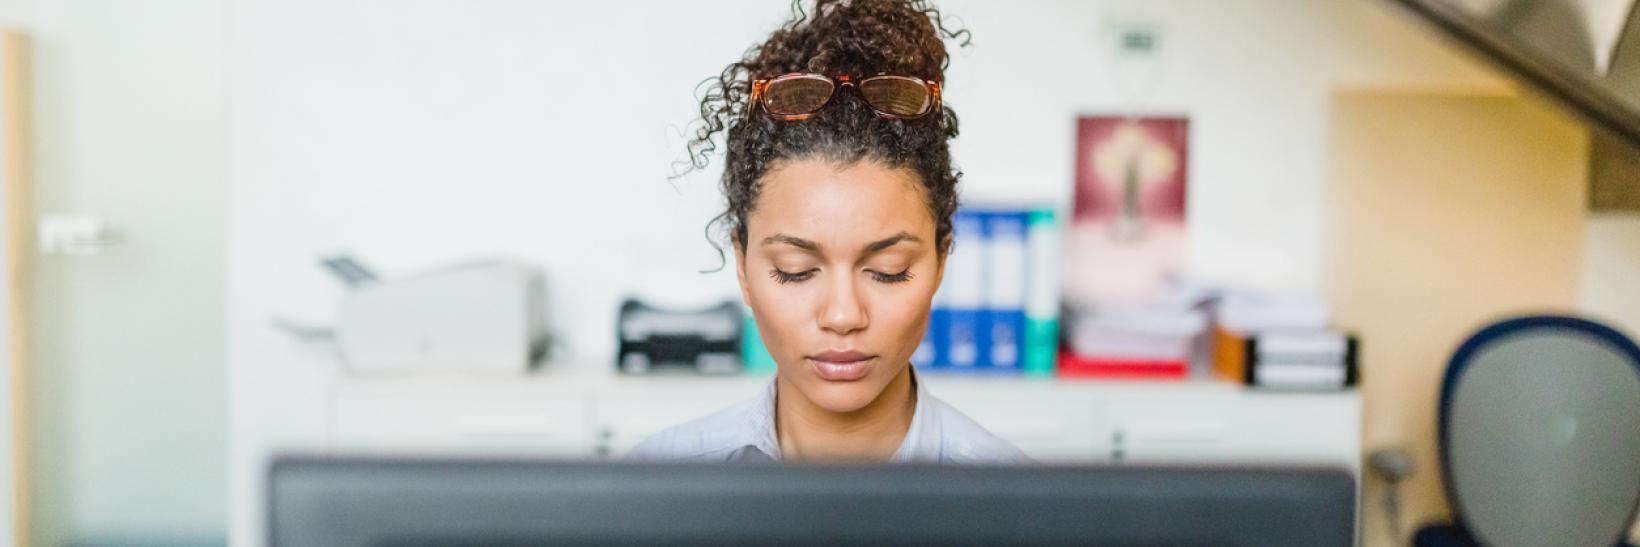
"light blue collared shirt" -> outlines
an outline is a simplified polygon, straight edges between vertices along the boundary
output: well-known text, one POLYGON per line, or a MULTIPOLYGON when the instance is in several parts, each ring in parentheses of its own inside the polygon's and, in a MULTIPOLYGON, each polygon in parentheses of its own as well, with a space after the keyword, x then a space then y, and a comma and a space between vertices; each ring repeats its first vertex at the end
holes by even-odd
MULTIPOLYGON (((775 383, 771 381, 759 397, 739 403, 707 416, 669 428, 640 442, 626 457, 633 460, 715 462, 743 462, 780 460, 781 452, 775 428, 775 383)), ((1009 464, 1028 463, 1033 461, 1017 448, 991 433, 954 408, 930 395, 920 381, 913 377, 916 399, 912 421, 904 439, 889 461, 898 463, 981 464, 1009 464)))

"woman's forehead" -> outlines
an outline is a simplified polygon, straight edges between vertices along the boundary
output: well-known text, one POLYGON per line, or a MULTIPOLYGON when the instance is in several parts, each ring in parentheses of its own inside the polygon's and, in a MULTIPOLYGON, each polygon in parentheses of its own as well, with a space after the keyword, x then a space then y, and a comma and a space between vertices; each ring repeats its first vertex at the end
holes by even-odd
POLYGON ((783 165, 767 173, 755 208, 747 220, 749 232, 766 235, 777 233, 819 242, 830 240, 839 244, 874 241, 903 231, 925 240, 932 237, 934 225, 925 194, 916 174, 908 169, 887 167, 878 162, 864 161, 846 165, 822 161, 798 161, 783 165))

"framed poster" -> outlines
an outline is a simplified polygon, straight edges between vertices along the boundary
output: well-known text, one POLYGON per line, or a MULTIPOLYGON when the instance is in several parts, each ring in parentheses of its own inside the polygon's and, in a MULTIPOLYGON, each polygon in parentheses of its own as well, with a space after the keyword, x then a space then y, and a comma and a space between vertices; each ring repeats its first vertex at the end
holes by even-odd
POLYGON ((1066 297, 1074 301, 1141 302, 1152 298, 1178 276, 1185 258, 1188 145, 1188 118, 1178 117, 1081 116, 1077 121, 1074 209, 1067 233, 1066 297))

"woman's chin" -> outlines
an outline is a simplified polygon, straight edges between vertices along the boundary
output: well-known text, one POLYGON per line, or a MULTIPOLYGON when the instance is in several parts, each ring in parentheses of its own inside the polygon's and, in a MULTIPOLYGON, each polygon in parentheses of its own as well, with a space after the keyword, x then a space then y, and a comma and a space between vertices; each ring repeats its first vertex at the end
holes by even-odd
POLYGON ((877 398, 883 386, 870 382, 859 382, 837 383, 820 380, 811 383, 811 389, 805 393, 814 405, 833 413, 849 413, 857 411, 867 406, 877 398))

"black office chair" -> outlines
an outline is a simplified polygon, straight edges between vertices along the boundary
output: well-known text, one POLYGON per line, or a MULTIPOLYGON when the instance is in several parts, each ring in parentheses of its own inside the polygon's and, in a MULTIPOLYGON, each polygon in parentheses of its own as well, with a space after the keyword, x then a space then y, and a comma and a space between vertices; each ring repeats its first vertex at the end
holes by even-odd
POLYGON ((1439 399, 1439 436, 1442 474, 1456 522, 1423 527, 1413 538, 1418 547, 1473 546, 1624 546, 1640 502, 1640 347, 1616 330, 1585 319, 1559 316, 1534 316, 1508 320, 1486 327, 1460 346, 1447 368, 1439 399))

